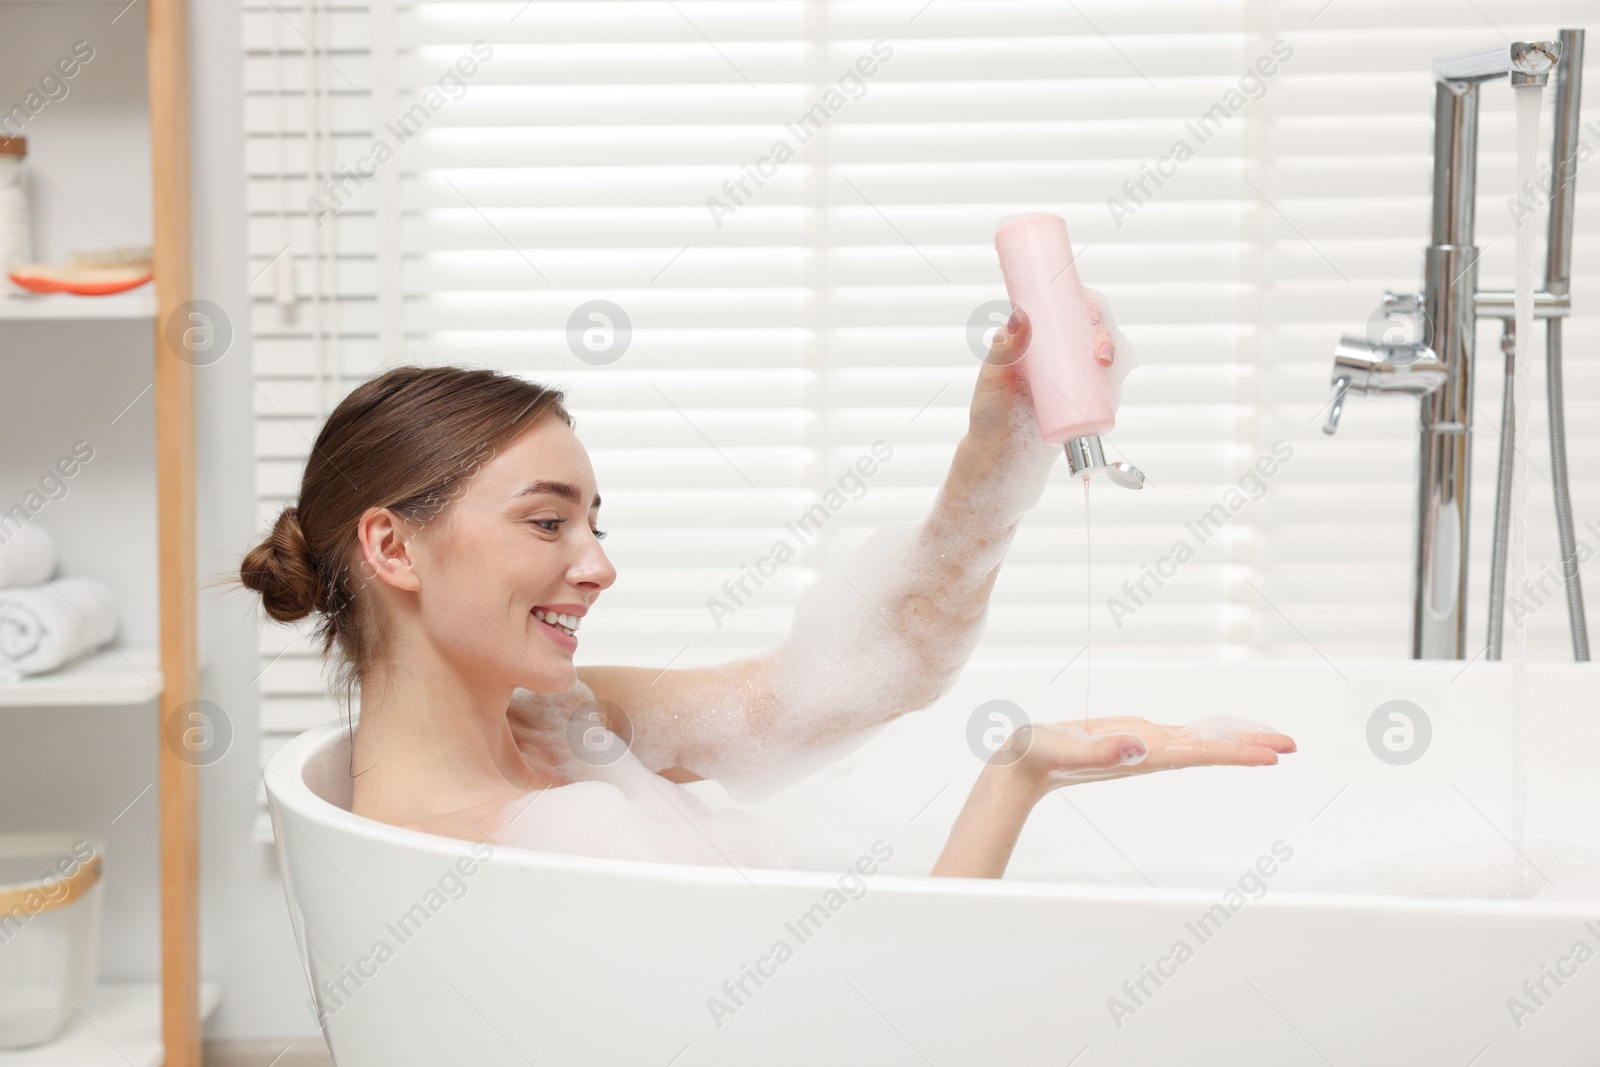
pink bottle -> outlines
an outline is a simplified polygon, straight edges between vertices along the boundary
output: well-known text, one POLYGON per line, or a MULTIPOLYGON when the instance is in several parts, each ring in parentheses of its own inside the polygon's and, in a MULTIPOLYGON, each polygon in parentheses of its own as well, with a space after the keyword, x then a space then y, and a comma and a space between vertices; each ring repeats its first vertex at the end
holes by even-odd
POLYGON ((1027 375, 1043 442, 1064 445, 1071 473, 1086 476, 1103 469, 1112 481, 1130 488, 1142 488, 1143 474, 1127 463, 1106 463, 1100 438, 1115 427, 1117 390, 1124 368, 1113 369, 1115 347, 1097 315, 1076 271, 1063 217, 1051 213, 1035 212, 1005 218, 996 230, 995 243, 1010 303, 1025 312, 1031 323, 1031 339, 1022 360, 1022 370, 1027 375))

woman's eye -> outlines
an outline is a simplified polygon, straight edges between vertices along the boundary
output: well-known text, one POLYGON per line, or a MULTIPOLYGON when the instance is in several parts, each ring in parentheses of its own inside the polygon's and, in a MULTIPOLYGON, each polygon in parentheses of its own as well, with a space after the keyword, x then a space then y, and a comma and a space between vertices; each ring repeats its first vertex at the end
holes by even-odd
MULTIPOLYGON (((558 532, 557 527, 569 520, 563 519, 549 519, 547 520, 532 520, 532 524, 547 530, 549 532, 558 532)), ((607 531, 592 528, 592 532, 597 539, 602 540, 607 536, 607 531)))

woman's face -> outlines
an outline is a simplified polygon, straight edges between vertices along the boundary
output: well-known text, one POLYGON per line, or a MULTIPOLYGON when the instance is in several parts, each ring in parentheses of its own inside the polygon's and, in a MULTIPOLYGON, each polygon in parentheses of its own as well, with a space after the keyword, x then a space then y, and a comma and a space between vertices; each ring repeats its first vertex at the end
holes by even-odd
POLYGON ((617 575, 594 532, 600 529, 596 480, 586 451, 564 419, 547 416, 488 459, 465 482, 440 529, 424 528, 415 564, 420 578, 420 619, 429 639, 458 665, 536 692, 559 693, 577 682, 572 655, 578 641, 535 616, 535 609, 580 617, 617 575))

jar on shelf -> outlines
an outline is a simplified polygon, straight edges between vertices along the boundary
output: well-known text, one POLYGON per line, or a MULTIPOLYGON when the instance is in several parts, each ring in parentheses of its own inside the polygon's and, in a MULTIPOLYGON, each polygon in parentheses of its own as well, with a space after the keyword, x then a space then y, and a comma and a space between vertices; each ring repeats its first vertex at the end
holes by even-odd
POLYGON ((7 295, 18 295, 24 291, 7 278, 16 265, 31 262, 33 257, 31 220, 25 187, 23 163, 26 156, 26 139, 0 137, 0 291, 7 295))

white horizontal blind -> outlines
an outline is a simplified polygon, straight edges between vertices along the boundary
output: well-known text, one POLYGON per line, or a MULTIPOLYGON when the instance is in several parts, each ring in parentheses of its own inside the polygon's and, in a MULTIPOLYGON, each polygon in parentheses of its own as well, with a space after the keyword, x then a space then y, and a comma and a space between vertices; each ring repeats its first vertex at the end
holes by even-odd
MULTIPOLYGON (((1093 656, 1406 656, 1414 412, 1408 402, 1351 397, 1338 437, 1319 433, 1334 340, 1362 329, 1385 286, 1414 291, 1427 230, 1431 55, 1581 23, 1580 2, 1459 3, 977 0, 617 0, 403 4, 374 0, 331 8, 246 3, 244 32, 261 523, 291 501, 319 419, 353 385, 399 362, 475 362, 523 372, 566 389, 607 501, 602 517, 619 578, 584 625, 584 662, 710 663, 778 641, 801 589, 876 526, 924 516, 964 428, 977 361, 968 341, 973 313, 1004 295, 991 238, 1001 215, 1038 208, 1065 215, 1086 283, 1104 290, 1140 358, 1110 444, 1150 477, 1142 493, 1096 488, 1092 501, 1093 594, 1086 620, 1084 495, 1062 468, 1018 535, 993 593, 982 655, 1072 657, 1092 638, 1093 656), (622 356, 602 366, 580 359, 569 342, 568 319, 594 299, 620 306, 631 328, 622 356), (1281 439, 1293 450, 1252 502, 1203 544, 1188 529, 1281 439), (718 627, 706 604, 781 540, 798 553, 718 627), (1195 555, 1136 601, 1122 590, 1183 539, 1195 555), (842 477, 881 440, 893 449, 859 494, 842 477), (790 526, 821 500, 831 504, 821 535, 802 543, 790 526), (279 255, 295 266, 293 304, 273 301, 279 255)), ((1593 178, 1583 172, 1568 367, 1572 468, 1579 521, 1597 516, 1596 340, 1593 178)), ((261 644, 267 748, 333 713, 303 633, 266 626, 261 644)), ((1510 284, 1510 99, 1504 85, 1485 90, 1481 219, 1485 284, 1510 284)), ((1480 424, 1474 553, 1486 555, 1494 442, 1480 424)), ((1558 604, 1535 617, 1535 655, 1564 656, 1564 621, 1558 604)), ((1498 423, 1494 340, 1486 331, 1478 406, 1498 423)), ((1534 557, 1554 559, 1546 493, 1535 487, 1534 557)))

